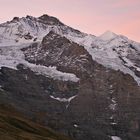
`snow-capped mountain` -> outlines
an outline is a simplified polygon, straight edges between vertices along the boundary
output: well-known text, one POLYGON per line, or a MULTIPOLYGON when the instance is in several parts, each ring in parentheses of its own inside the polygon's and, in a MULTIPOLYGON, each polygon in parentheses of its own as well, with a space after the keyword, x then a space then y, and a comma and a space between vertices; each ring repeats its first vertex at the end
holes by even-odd
POLYGON ((118 35, 112 32, 108 31, 101 35, 102 36, 95 37, 94 35, 90 35, 81 32, 65 25, 56 18, 48 16, 49 15, 44 15, 38 18, 37 18, 29 16, 21 18, 15 17, 12 21, 4 23, 0 25, 0 46, 19 45, 37 42, 41 42, 41 41, 45 35, 46 36, 50 31, 53 31, 58 34, 65 37, 70 40, 79 44, 80 45, 84 46, 86 50, 87 50, 94 60, 103 65, 110 68, 117 70, 121 70, 122 72, 130 74, 138 83, 139 85, 140 81, 139 77, 140 73, 140 65, 139 60, 140 44, 136 42, 130 40, 126 37, 121 35, 118 35))
POLYGON ((42 125, 48 126, 55 130, 67 135, 78 140, 100 140, 123 139, 135 140, 139 139, 140 125, 140 112, 139 108, 140 104, 140 43, 131 40, 124 36, 108 31, 99 36, 96 36, 84 33, 70 27, 64 24, 56 18, 46 15, 37 18, 30 16, 20 18, 16 17, 11 21, 1 24, 0 25, 0 101, 4 104, 10 104, 17 110, 23 113, 28 118, 37 122, 42 125))
POLYGON ((94 58, 97 62, 107 67, 113 68, 113 69, 122 71, 122 72, 130 74, 137 82, 139 85, 140 83, 139 75, 140 73, 139 61, 140 59, 140 43, 135 42, 122 35, 118 35, 109 31, 107 31, 102 35, 96 38, 94 42, 93 49, 91 50, 94 58), (94 46, 95 44, 95 48, 94 46))
POLYGON ((83 33, 81 33, 77 30, 71 28, 67 26, 60 22, 57 18, 51 17, 47 15, 44 15, 38 18, 35 18, 31 16, 29 16, 21 18, 16 17, 11 21, 4 23, 0 25, 0 41, 1 45, 16 44, 26 43, 30 42, 41 41, 43 37, 49 33, 52 30, 62 35, 75 36, 82 37, 86 35, 83 33))

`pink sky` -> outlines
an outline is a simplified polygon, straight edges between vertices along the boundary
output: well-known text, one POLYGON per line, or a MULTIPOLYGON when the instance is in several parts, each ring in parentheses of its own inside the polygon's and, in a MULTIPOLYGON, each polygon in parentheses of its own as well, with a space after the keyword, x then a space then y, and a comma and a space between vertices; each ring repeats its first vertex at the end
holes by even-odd
POLYGON ((132 39, 140 42, 140 7, 140 0, 0 0, 0 22, 4 22, 5 21, 10 20, 15 16, 24 17, 22 16, 31 15, 37 17, 42 15, 43 14, 48 14, 54 16, 58 18, 64 23, 82 31, 92 34, 96 35, 100 35, 101 34, 107 30, 110 30, 116 33, 125 35, 132 39))

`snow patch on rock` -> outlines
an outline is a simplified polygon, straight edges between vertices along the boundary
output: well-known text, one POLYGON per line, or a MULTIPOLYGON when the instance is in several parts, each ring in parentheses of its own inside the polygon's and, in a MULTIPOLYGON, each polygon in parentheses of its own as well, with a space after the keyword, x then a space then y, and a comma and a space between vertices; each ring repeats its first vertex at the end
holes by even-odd
POLYGON ((77 95, 73 96, 69 98, 63 98, 55 97, 51 95, 50 97, 53 99, 54 99, 61 102, 66 102, 70 103, 73 99, 77 97, 77 95))
POLYGON ((121 140, 121 138, 117 136, 111 136, 112 140, 121 140))

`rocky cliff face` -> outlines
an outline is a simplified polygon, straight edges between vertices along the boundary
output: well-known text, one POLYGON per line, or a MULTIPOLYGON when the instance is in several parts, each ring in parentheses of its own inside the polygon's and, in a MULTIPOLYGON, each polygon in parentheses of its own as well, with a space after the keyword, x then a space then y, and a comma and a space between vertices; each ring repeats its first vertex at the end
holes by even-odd
MULTIPOLYGON (((37 19, 29 16, 25 18, 29 20, 27 25, 33 27, 33 24, 29 24, 30 19, 36 26, 41 25, 41 26, 38 30, 42 31, 37 35, 43 40, 35 40, 35 35, 31 35, 31 32, 36 31, 37 27, 31 28, 29 29, 30 33, 28 34, 29 40, 25 39, 26 41, 24 45, 19 40, 17 44, 12 46, 0 46, 0 57, 2 61, 0 64, 1 68, 0 73, 0 83, 1 87, 0 98, 0 103, 11 105, 14 109, 23 114, 29 119, 34 122, 44 126, 47 126, 74 139, 81 140, 111 140, 119 137, 123 140, 138 140, 140 137, 139 133, 140 131, 140 97, 139 76, 139 44, 135 42, 131 41, 124 37, 108 32, 100 37, 85 34, 80 32, 65 25, 55 18, 44 15, 37 19), (30 34, 33 38, 29 39, 30 34), (51 30, 46 30, 51 27, 51 30)), ((17 29, 16 24, 23 19, 15 18, 13 27, 17 29)), ((7 24, 11 27, 11 22, 7 24)))
POLYGON ((79 76, 83 76, 81 75, 85 73, 91 76, 94 65, 91 55, 85 50, 83 46, 78 45, 78 44, 68 40, 68 39, 57 34, 52 31, 51 31, 48 35, 44 37, 41 43, 42 44, 36 43, 32 44, 30 47, 24 48, 22 49, 25 56, 25 60, 26 60, 32 63, 48 66, 56 66, 58 70, 65 72, 77 74, 75 75, 79 76))

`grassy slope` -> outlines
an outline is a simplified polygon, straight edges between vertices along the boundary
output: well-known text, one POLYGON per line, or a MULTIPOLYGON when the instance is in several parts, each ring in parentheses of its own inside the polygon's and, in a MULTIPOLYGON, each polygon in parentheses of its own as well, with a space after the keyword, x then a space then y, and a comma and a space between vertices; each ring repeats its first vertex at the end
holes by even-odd
POLYGON ((11 107, 6 107, 1 104, 0 105, 0 140, 70 140, 70 139, 64 136, 59 134, 48 128, 46 128, 37 124, 34 123, 22 117, 22 115, 13 110, 11 107))

